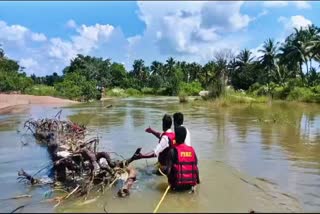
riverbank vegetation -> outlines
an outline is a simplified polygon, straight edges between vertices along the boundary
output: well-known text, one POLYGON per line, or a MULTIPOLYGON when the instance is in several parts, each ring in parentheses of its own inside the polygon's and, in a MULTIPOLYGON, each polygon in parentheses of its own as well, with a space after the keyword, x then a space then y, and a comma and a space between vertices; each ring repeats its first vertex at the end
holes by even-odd
POLYGON ((203 65, 194 62, 177 61, 171 57, 164 62, 154 61, 148 67, 142 59, 135 60, 130 71, 125 70, 124 65, 108 59, 86 56, 80 54, 70 61, 70 65, 64 68, 60 77, 57 73, 43 77, 32 75, 28 77, 23 68, 15 61, 5 56, 4 50, 0 49, 0 92, 20 91, 22 93, 38 95, 49 95, 81 101, 86 101, 94 99, 99 99, 103 96, 118 96, 122 97, 131 96, 156 95, 179 96, 181 101, 187 101, 187 96, 197 96, 201 90, 208 90, 206 99, 214 99, 223 102, 266 102, 268 97, 272 99, 293 100, 305 102, 320 102, 320 28, 314 25, 304 28, 297 29, 281 43, 277 42, 272 39, 267 39, 259 51, 260 57, 255 57, 251 51, 245 49, 236 54, 231 50, 225 49, 214 52, 212 60, 203 65))

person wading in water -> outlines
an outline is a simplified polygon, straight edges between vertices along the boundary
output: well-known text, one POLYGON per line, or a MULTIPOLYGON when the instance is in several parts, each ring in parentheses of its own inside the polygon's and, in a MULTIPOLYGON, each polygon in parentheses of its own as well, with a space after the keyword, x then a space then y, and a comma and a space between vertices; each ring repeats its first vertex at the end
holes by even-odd
MULTIPOLYGON (((159 167, 160 169, 165 170, 169 148, 171 148, 175 143, 175 134, 171 129, 172 123, 172 119, 170 115, 165 114, 163 117, 162 122, 163 133, 161 134, 149 128, 147 132, 154 134, 159 140, 159 142, 153 151, 149 152, 150 153, 142 154, 140 153, 134 157, 135 160, 142 159, 158 157, 159 167)), ((160 174, 158 170, 156 171, 160 174)))
POLYGON ((196 185, 200 183, 197 157, 194 148, 185 144, 186 134, 187 136, 187 131, 185 127, 181 126, 175 128, 176 140, 176 144, 170 149, 168 153, 168 157, 166 165, 167 166, 166 171, 164 171, 168 178, 168 182, 171 187, 171 189, 176 190, 186 190, 191 189, 193 190, 196 185))
POLYGON ((180 126, 181 126, 185 127, 186 131, 186 138, 184 142, 186 145, 191 146, 191 140, 190 133, 186 126, 183 125, 184 120, 184 116, 181 112, 177 112, 173 114, 174 127, 176 128, 180 126))

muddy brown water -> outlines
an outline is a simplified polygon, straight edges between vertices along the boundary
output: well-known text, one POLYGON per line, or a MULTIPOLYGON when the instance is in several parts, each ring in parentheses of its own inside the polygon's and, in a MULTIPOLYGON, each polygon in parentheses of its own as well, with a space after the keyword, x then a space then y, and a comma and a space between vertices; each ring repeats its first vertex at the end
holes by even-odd
MULTIPOLYGON (((116 153, 128 157, 132 155, 136 148, 141 146, 145 152, 150 151, 156 144, 156 139, 151 135, 144 132, 145 128, 149 126, 159 130, 161 126, 161 119, 164 113, 184 112, 185 118, 185 125, 190 129, 192 142, 196 150, 200 163, 200 174, 202 182, 196 194, 177 194, 171 193, 161 207, 158 212, 186 212, 245 211, 251 204, 259 203, 240 191, 246 191, 240 184, 240 180, 246 181, 244 177, 232 180, 225 169, 229 167, 249 177, 272 186, 282 191, 284 195, 297 198, 303 210, 312 213, 320 210, 320 106, 311 104, 275 103, 271 105, 261 104, 249 105, 245 104, 228 107, 217 107, 201 103, 179 104, 178 99, 173 97, 147 97, 145 98, 136 98, 116 99, 62 108, 62 117, 87 125, 93 136, 97 135, 101 137, 99 149, 116 153), (216 204, 214 202, 225 197, 224 203, 216 204), (241 207, 242 200, 250 205, 241 207), (112 108, 105 108, 112 103, 112 108), (220 186, 225 184, 225 189, 220 186)), ((53 117, 61 107, 33 105, 15 112, 0 115, 0 199, 8 198, 16 195, 31 194, 33 198, 28 198, 16 200, 0 200, 0 212, 9 212, 21 205, 28 204, 22 211, 31 212, 103 212, 104 208, 110 212, 152 212, 163 193, 166 187, 165 179, 151 174, 153 160, 140 160, 134 163, 138 173, 138 179, 129 197, 125 199, 115 198, 116 186, 97 199, 95 194, 86 202, 71 199, 57 208, 50 202, 37 203, 43 199, 50 196, 50 186, 32 187, 17 182, 17 171, 22 168, 31 173, 35 172, 49 162, 49 158, 45 148, 36 144, 33 138, 22 129, 25 119, 34 118, 53 117), (28 146, 22 146, 21 141, 28 142, 28 146)), ((113 158, 122 158, 112 153, 113 158)), ((261 196, 253 194, 253 198, 261 196)), ((41 175, 47 175, 45 170, 41 175)))

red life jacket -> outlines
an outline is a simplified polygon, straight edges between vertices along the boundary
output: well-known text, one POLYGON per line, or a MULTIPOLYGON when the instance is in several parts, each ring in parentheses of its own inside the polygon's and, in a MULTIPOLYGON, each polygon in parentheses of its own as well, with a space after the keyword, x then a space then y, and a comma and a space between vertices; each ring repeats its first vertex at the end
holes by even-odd
POLYGON ((158 157, 158 162, 163 166, 165 166, 167 161, 169 149, 175 144, 175 133, 173 132, 166 132, 162 133, 159 141, 159 143, 161 139, 164 135, 168 137, 169 141, 169 147, 168 147, 161 152, 158 157))
POLYGON ((175 148, 177 152, 177 159, 175 163, 173 165, 171 177, 169 181, 170 185, 173 187, 194 186, 199 183, 200 183, 199 178, 199 173, 197 163, 197 158, 194 150, 193 147, 185 145, 186 144, 178 144, 180 145, 175 145, 175 148))

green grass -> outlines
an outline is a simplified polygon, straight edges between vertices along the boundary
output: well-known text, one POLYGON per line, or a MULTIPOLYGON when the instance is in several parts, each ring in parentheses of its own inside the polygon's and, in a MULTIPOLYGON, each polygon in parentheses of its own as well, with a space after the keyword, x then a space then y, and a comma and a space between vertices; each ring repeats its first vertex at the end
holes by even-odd
POLYGON ((267 96, 258 96, 251 94, 246 94, 245 92, 235 91, 233 89, 230 89, 226 90, 225 94, 220 96, 220 97, 213 99, 207 99, 207 101, 211 104, 215 106, 219 106, 223 107, 230 106, 234 104, 243 104, 262 103, 267 103, 269 99, 268 98, 267 96))
POLYGON ((40 96, 57 96, 57 92, 55 88, 53 86, 41 85, 34 85, 32 86, 27 88, 25 91, 26 94, 40 96))
POLYGON ((107 89, 105 93, 106 96, 115 97, 142 97, 144 94, 140 91, 136 89, 132 88, 125 89, 119 88, 115 88, 111 89, 107 89))

